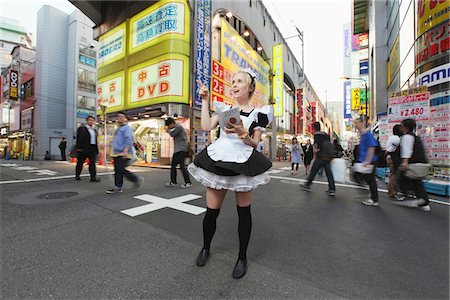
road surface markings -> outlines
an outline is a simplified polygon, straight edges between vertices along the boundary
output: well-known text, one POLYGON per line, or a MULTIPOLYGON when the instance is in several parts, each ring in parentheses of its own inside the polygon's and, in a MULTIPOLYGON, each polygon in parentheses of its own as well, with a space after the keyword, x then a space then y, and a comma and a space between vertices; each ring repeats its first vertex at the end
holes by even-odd
MULTIPOLYGON (((276 179, 280 179, 282 181, 295 181, 303 183, 307 181, 304 179, 300 179, 287 177, 275 176, 271 175, 270 178, 276 179)), ((369 188, 360 186, 347 184, 335 183, 336 186, 359 189, 364 189, 369 190, 367 189, 369 188)), ((449 202, 442 201, 434 199, 429 199, 430 202, 432 202, 445 205, 450 206, 449 202)), ((313 181, 313 183, 328 185, 327 181, 324 182, 320 181, 313 181)), ((386 193, 389 192, 385 189, 378 189, 379 192, 383 192, 386 193)))
POLYGON ((13 169, 21 171, 25 171, 29 173, 35 173, 40 176, 45 175, 52 176, 58 174, 58 172, 46 169, 40 169, 36 167, 26 166, 22 166, 21 164, 13 163, 2 163, 0 166, 7 167, 9 167, 13 169))
POLYGON ((207 210, 205 208, 192 205, 184 203, 185 202, 197 199, 202 198, 202 196, 191 194, 186 195, 168 199, 147 194, 136 196, 134 198, 152 203, 121 211, 123 213, 131 217, 137 216, 165 208, 170 208, 188 213, 195 215, 199 215, 207 210))

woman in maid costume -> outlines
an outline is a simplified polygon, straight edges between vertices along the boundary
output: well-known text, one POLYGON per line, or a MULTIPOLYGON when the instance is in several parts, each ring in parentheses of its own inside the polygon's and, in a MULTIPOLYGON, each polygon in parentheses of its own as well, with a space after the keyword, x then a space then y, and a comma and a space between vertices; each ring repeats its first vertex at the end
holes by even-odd
MULTIPOLYGON (((256 87, 255 77, 250 70, 241 70, 234 74, 232 82, 232 88, 233 98, 237 101, 233 108, 220 102, 213 102, 214 110, 223 112, 239 106, 241 123, 236 125, 230 123, 224 128, 220 128, 219 138, 197 155, 193 163, 188 166, 188 170, 196 180, 207 187, 206 195, 207 209, 203 222, 203 230, 204 244, 196 260, 197 266, 204 266, 209 258, 211 241, 216 229, 216 220, 218 216, 227 191, 234 191, 239 221, 238 225, 239 245, 238 259, 231 276, 237 279, 242 277, 246 274, 247 266, 247 258, 246 254, 251 232, 252 222, 250 209, 251 203, 251 191, 257 187, 268 183, 270 179, 265 172, 271 168, 273 163, 256 150, 262 134, 273 118, 273 110, 271 105, 260 108, 254 108, 248 105, 256 87)), ((209 131, 215 128, 220 122, 217 114, 210 116, 209 109, 209 94, 207 88, 199 81, 200 87, 199 94, 202 99, 201 124, 203 130, 209 131)))

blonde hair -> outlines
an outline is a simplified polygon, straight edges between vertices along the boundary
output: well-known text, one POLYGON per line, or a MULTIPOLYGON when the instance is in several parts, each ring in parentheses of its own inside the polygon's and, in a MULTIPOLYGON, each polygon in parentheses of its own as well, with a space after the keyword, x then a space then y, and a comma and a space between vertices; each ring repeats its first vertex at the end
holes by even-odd
POLYGON ((249 99, 252 97, 256 89, 256 77, 249 72, 245 70, 238 70, 233 76, 233 77, 240 73, 245 75, 245 81, 248 85, 249 89, 249 99))

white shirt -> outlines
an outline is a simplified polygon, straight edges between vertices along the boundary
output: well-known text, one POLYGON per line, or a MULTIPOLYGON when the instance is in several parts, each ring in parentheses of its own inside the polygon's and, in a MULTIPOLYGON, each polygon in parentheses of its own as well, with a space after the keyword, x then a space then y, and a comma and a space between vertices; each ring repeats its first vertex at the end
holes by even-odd
POLYGON ((387 142, 386 149, 386 151, 391 153, 396 151, 397 148, 400 144, 400 137, 396 135, 391 135, 393 136, 390 136, 387 142))
POLYGON ((401 150, 401 158, 408 158, 408 159, 412 157, 414 146, 415 138, 413 135, 409 134, 406 134, 401 137, 401 144, 400 142, 401 150))
POLYGON ((86 127, 90 135, 90 144, 93 145, 97 144, 95 131, 91 126, 87 125, 86 126, 86 127))

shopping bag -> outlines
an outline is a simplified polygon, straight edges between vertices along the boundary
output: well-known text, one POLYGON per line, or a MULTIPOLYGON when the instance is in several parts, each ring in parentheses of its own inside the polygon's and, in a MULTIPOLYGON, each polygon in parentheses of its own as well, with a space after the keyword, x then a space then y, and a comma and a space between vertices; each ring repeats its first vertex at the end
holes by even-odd
POLYGON ((346 182, 347 169, 346 162, 344 159, 340 158, 336 158, 332 160, 331 160, 330 164, 332 173, 333 175, 334 181, 344 183, 346 182))

